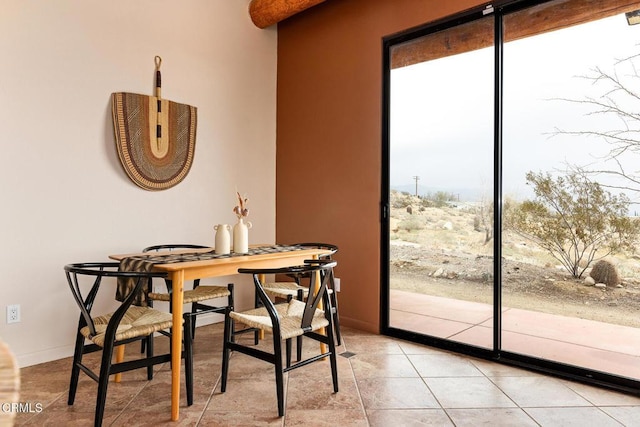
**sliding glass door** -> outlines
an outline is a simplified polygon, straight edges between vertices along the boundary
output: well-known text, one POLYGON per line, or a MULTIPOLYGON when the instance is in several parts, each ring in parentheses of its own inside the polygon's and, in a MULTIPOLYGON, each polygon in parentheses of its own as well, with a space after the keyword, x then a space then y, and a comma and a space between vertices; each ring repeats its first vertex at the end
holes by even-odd
POLYGON ((493 183, 494 179, 493 92, 492 83, 494 79, 493 17, 488 17, 409 41, 391 48, 389 137, 390 189, 389 253, 390 327, 408 329, 423 334, 490 348, 493 340, 493 183))
MULTIPOLYGON (((535 8, 504 15, 503 146, 503 198, 507 202, 503 218, 502 272, 503 312, 502 349, 632 378, 640 379, 639 267, 634 244, 626 245, 626 238, 636 239, 634 227, 625 228, 624 221, 637 222, 637 183, 633 181, 640 162, 640 125, 638 89, 640 81, 640 25, 632 26, 619 10, 592 10, 586 16, 568 15, 565 7, 574 2, 552 2, 535 8), (523 32, 524 22, 528 27, 542 25, 539 33, 532 35, 523 32), (599 275, 597 265, 606 266, 607 271, 599 275)), ((640 9, 640 2, 636 2, 625 9, 640 9)))
POLYGON ((557 0, 534 2, 509 2, 480 10, 385 40, 385 103, 383 202, 383 330, 388 334, 629 390, 637 389, 640 384, 640 255, 637 249, 640 238, 640 93, 640 1, 613 1, 557 0))

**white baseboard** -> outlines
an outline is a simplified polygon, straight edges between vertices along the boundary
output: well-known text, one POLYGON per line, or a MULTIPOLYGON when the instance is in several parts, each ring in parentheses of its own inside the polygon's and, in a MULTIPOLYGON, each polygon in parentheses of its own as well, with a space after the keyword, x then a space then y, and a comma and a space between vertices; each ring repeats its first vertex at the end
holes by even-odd
MULTIPOLYGON (((17 362, 19 367, 22 368, 39 364, 61 359, 73 356, 74 346, 69 344, 68 346, 58 347, 28 354, 16 355, 17 362)), ((71 360, 70 364, 69 368, 71 368, 71 360)))
MULTIPOLYGON (((72 344, 67 346, 63 346, 32 353, 20 355, 16 355, 17 365, 22 368, 74 356, 73 355, 74 347, 72 344)), ((220 314, 213 313, 209 314, 197 316, 196 327, 204 326, 224 321, 224 316, 220 314)))

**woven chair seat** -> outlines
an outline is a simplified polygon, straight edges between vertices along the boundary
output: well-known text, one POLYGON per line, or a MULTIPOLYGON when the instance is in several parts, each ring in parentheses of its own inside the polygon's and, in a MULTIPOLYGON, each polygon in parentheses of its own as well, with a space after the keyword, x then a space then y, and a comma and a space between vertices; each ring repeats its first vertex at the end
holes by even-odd
MULTIPOLYGON (((190 290, 185 290, 183 302, 186 304, 212 299, 231 296, 231 294, 227 287, 223 286, 214 286, 202 285, 190 290)), ((171 294, 167 293, 156 293, 152 292, 148 294, 150 299, 158 301, 171 301, 171 294)))
MULTIPOLYGON (((115 338, 116 342, 121 340, 138 337, 146 336, 161 330, 172 328, 173 323, 171 314, 147 307, 130 306, 117 329, 115 338)), ((94 322, 97 335, 91 337, 89 327, 85 326, 80 331, 81 334, 100 347, 104 347, 105 332, 110 319, 111 319, 112 313, 92 318, 94 322)))
POLYGON ((285 298, 289 296, 297 297, 298 293, 298 290, 302 290, 304 299, 308 296, 308 288, 301 286, 294 282, 272 282, 263 284, 263 288, 268 295, 273 296, 285 298))
MULTIPOLYGON (((303 298, 307 299, 309 291, 307 287, 301 286, 294 282, 272 282, 263 284, 263 288, 267 294, 271 296, 280 297, 286 299, 288 296, 297 297, 299 288, 303 291, 303 298)), ((327 289, 328 294, 333 294, 333 289, 327 289)))
MULTIPOLYGON (((292 300, 288 303, 278 304, 275 305, 280 322, 281 339, 287 339, 303 335, 305 331, 301 328, 302 316, 305 307, 305 303, 296 300, 292 300)), ((242 312, 230 312, 229 317, 250 327, 258 328, 270 332, 273 330, 273 325, 266 308, 262 307, 242 312)), ((326 318, 322 310, 316 309, 311 325, 311 330, 315 331, 329 325, 329 321, 326 318)))

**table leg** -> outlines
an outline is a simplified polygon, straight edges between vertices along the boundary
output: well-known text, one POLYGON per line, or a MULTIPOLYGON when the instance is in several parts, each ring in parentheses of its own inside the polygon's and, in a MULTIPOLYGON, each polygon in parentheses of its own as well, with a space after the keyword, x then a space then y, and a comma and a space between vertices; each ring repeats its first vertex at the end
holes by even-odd
MULTIPOLYGON (((318 291, 321 284, 321 280, 320 271, 317 271, 313 274, 315 274, 315 288, 313 291, 315 295, 318 291)), ((320 349, 321 353, 325 353, 327 351, 327 347, 325 343, 320 343, 320 349)), ((327 335, 326 330, 326 328, 321 328, 319 331, 320 334, 327 335)), ((321 300, 318 306, 318 309, 322 310, 323 308, 323 303, 321 300)), ((314 255, 311 259, 318 259, 318 255, 314 255)))
POLYGON ((176 422, 179 418, 180 392, 180 378, 183 328, 182 323, 183 319, 184 277, 184 271, 180 270, 171 273, 172 287, 172 297, 173 323, 171 339, 171 349, 172 353, 171 360, 172 375, 171 402, 171 420, 176 422))
MULTIPOLYGON (((116 347, 115 359, 115 363, 120 363, 124 361, 125 351, 125 346, 124 344, 116 347)), ((114 382, 119 383, 121 382, 122 373, 119 373, 114 375, 114 382)))

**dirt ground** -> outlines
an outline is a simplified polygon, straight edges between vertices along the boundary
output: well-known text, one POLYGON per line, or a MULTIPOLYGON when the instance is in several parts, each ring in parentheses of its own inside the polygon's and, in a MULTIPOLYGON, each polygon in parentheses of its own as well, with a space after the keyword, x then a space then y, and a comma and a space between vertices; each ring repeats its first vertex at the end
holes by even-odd
MULTIPOLYGON (((503 306, 563 315, 640 328, 640 279, 625 278, 620 286, 603 289, 586 285, 584 280, 574 279, 566 272, 556 267, 547 267, 504 258, 502 274, 503 292, 503 306)), ((493 295, 493 260, 491 256, 470 254, 465 251, 443 251, 427 245, 400 241, 391 241, 391 288, 414 292, 492 304, 493 295)))

